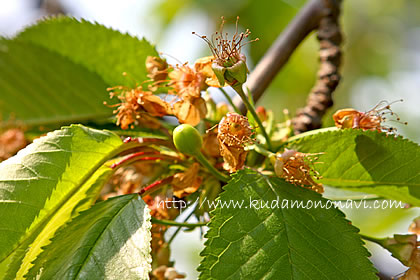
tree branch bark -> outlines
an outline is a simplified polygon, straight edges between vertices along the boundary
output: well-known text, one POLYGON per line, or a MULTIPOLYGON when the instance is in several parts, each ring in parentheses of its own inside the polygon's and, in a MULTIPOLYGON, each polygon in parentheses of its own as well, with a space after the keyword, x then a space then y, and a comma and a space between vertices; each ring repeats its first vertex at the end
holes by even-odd
MULTIPOLYGON (((268 87, 277 74, 287 62, 300 43, 314 30, 318 29, 322 19, 333 15, 337 18, 340 8, 341 0, 310 0, 300 11, 292 21, 280 35, 269 49, 249 76, 246 85, 252 93, 255 102, 257 102, 268 87)), ((238 96, 234 100, 235 104, 240 108, 241 112, 246 112, 246 108, 238 96)))
MULTIPOLYGON (((328 14, 321 19, 318 28, 317 38, 320 44, 320 49, 319 53, 320 59, 320 65, 318 73, 318 78, 308 97, 306 106, 298 110, 296 116, 293 120, 294 133, 297 134, 322 127, 322 118, 326 112, 333 104, 332 94, 338 85, 341 78, 339 71, 341 60, 341 51, 340 46, 342 41, 342 37, 338 21, 339 11, 338 7, 331 7, 328 14)), ((324 0, 327 4, 332 2, 324 0)))

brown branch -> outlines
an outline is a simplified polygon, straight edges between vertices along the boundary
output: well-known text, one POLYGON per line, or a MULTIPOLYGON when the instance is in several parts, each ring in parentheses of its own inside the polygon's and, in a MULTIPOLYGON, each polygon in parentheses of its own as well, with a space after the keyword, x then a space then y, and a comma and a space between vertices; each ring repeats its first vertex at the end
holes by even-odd
MULTIPOLYGON (((338 15, 339 7, 342 0, 311 0, 304 6, 292 21, 279 36, 249 76, 246 85, 252 93, 255 102, 257 102, 268 87, 277 74, 287 62, 297 47, 313 30, 317 29, 322 19, 331 14, 338 15)), ((239 107, 242 113, 246 112, 246 108, 238 96, 234 100, 235 104, 239 107)))
MULTIPOLYGON (((293 120, 295 134, 297 134, 314 129, 322 127, 322 118, 326 112, 333 104, 332 94, 338 85, 341 77, 339 73, 339 68, 341 60, 341 54, 340 45, 342 41, 342 36, 340 30, 338 21, 339 11, 338 7, 330 6, 328 15, 322 18, 319 23, 317 38, 320 44, 320 67, 318 73, 318 78, 307 99, 307 105, 303 108, 298 110, 296 116, 293 120)), ((331 1, 325 0, 327 5, 331 1)))
POLYGON ((37 6, 44 10, 47 15, 50 16, 55 15, 66 14, 65 8, 59 0, 38 0, 37 6))
MULTIPOLYGON (((282 33, 278 37, 249 76, 246 85, 249 88, 253 95, 254 101, 257 102, 268 87, 277 74, 287 62, 297 47, 306 37, 310 33, 317 28, 321 18, 328 14, 328 10, 325 6, 324 0, 310 0, 300 11, 282 33)), ((238 96, 234 100, 236 105, 240 108, 243 113, 247 110, 238 96)))

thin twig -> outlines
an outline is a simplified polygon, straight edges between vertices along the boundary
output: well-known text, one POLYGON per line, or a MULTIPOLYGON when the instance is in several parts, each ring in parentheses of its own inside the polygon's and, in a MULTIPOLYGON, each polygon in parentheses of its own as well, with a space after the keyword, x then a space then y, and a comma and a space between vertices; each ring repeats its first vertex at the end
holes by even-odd
MULTIPOLYGON (((341 77, 339 73, 339 67, 341 63, 341 51, 340 47, 342 40, 338 19, 339 13, 339 7, 330 5, 328 15, 322 18, 319 25, 317 37, 320 44, 320 49, 319 53, 320 59, 320 67, 318 73, 318 78, 308 97, 306 106, 298 110, 296 116, 293 120, 294 132, 297 134, 322 127, 322 118, 326 112, 333 104, 332 94, 338 85, 341 77)), ((331 4, 332 0, 324 0, 326 5, 331 4)))
MULTIPOLYGON (((318 28, 320 20, 328 14, 331 7, 326 6, 326 1, 322 0, 310 0, 300 11, 292 21, 278 37, 252 72, 248 78, 246 85, 252 93, 255 102, 257 102, 268 87, 277 74, 287 62, 300 43, 314 30, 318 28)), ((241 112, 245 112, 246 109, 239 97, 234 99, 235 104, 240 108, 241 112)), ((332 6, 339 7, 341 0, 329 0, 332 6)))

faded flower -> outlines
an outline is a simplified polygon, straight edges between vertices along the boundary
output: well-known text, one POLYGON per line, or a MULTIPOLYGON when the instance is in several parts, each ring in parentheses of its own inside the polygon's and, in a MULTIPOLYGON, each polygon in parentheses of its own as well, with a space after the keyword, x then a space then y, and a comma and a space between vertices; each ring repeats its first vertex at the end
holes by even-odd
POLYGON ((390 116, 396 117, 393 121, 401 122, 399 116, 392 111, 390 106, 394 103, 403 100, 400 100, 390 103, 386 101, 382 101, 379 103, 372 109, 366 112, 361 112, 351 108, 338 110, 333 116, 336 127, 341 128, 348 128, 368 130, 375 130, 380 132, 384 132, 391 133, 395 131, 395 128, 384 125, 383 123, 388 120, 387 117, 390 116))
POLYGON ((313 165, 317 158, 313 156, 317 154, 312 154, 302 153, 292 150, 285 149, 284 153, 279 153, 271 159, 274 161, 274 169, 277 176, 285 179, 286 181, 296 185, 311 189, 319 193, 323 193, 324 190, 322 184, 315 182, 313 178, 320 179, 319 173, 314 169, 313 165))
POLYGON ((200 97, 196 98, 187 98, 183 100, 176 102, 173 106, 173 111, 174 115, 178 118, 179 122, 182 123, 189 124, 193 126, 197 125, 201 119, 205 118, 207 111, 206 105, 204 99, 200 97))
POLYGON ((199 188, 202 182, 202 178, 198 176, 198 172, 201 166, 197 163, 193 163, 191 167, 184 172, 175 174, 171 184, 172 184, 173 188, 173 192, 176 197, 181 198, 193 193, 199 188))
POLYGON ((251 137, 252 137, 253 133, 252 129, 246 117, 235 113, 229 113, 224 117, 223 117, 218 126, 218 133, 217 137, 219 141, 220 149, 220 153, 223 157, 229 168, 227 168, 230 172, 234 172, 243 168, 244 166, 247 153, 248 152, 244 150, 245 146, 253 141, 251 137))
POLYGON ((400 276, 398 276, 394 279, 405 280, 420 280, 420 242, 417 241, 417 234, 403 235, 395 234, 393 238, 389 238, 385 239, 383 243, 383 247, 390 251, 394 257, 401 261, 404 265, 410 268, 400 276))
POLYGON ((204 64, 202 62, 198 68, 198 71, 186 65, 176 67, 169 75, 171 81, 169 84, 173 89, 172 94, 176 95, 181 99, 173 105, 173 113, 181 123, 189 124, 195 126, 207 115, 207 108, 205 104, 205 100, 201 97, 201 91, 206 89, 208 86, 205 82, 209 79, 206 73, 204 64))
POLYGON ((150 117, 160 117, 172 113, 169 104, 149 91, 144 91, 141 86, 132 89, 125 87, 119 86, 117 87, 109 88, 111 98, 117 96, 121 102, 112 107, 119 107, 113 112, 117 114, 117 125, 121 126, 122 129, 126 129, 146 115, 150 117))
MULTIPOLYGON (((249 71, 246 65, 246 57, 241 52, 242 47, 251 42, 259 40, 257 39, 247 42, 243 42, 244 39, 248 38, 251 33, 248 29, 244 32, 238 33, 238 25, 239 17, 237 17, 236 26, 236 30, 232 38, 228 40, 228 34, 224 33, 223 29, 225 22, 224 18, 222 16, 222 22, 219 31, 214 33, 210 39, 205 36, 196 35, 201 38, 208 44, 215 59, 213 60, 212 68, 221 86, 222 86, 226 83, 233 85, 239 82, 241 84, 245 82, 249 71)), ((194 31, 193 34, 197 34, 194 31)))
POLYGON ((182 98, 197 98, 201 97, 201 91, 206 89, 207 87, 205 82, 206 78, 202 73, 196 71, 192 68, 186 64, 180 66, 176 66, 173 71, 169 73, 169 77, 171 80, 168 85, 174 89, 174 93, 182 98))
POLYGON ((220 87, 219 81, 218 80, 212 68, 212 64, 215 58, 214 56, 208 56, 199 59, 195 61, 194 66, 196 72, 199 73, 205 77, 205 82, 207 86, 214 87, 220 87))
POLYGON ((161 57, 148 56, 146 59, 146 69, 148 74, 147 76, 154 81, 161 81, 166 79, 168 74, 167 67, 168 69, 168 65, 165 59, 159 58, 161 57))

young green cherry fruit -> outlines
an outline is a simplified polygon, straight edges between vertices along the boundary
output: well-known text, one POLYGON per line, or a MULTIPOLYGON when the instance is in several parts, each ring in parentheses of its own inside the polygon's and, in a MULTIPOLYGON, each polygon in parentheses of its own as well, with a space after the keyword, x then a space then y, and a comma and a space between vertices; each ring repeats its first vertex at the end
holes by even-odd
POLYGON ((173 132, 173 140, 174 144, 178 151, 184 154, 194 156, 201 154, 200 150, 201 150, 203 142, 202 138, 200 134, 197 129, 192 126, 188 124, 183 124, 176 127, 173 132))

